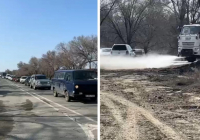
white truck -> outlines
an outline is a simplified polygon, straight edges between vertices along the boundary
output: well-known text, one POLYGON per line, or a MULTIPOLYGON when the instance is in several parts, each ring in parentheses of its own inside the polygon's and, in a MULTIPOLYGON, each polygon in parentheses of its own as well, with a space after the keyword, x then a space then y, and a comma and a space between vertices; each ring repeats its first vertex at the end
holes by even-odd
POLYGON ((178 56, 185 57, 185 58, 187 61, 192 62, 196 61, 197 58, 200 58, 200 24, 193 24, 189 25, 184 25, 181 31, 179 36, 178 37, 178 56))

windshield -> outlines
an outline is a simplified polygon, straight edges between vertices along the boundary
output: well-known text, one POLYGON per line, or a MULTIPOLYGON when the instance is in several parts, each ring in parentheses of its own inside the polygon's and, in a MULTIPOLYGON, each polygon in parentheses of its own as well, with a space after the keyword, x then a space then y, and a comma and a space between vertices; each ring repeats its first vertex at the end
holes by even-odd
POLYGON ((22 77, 21 79, 26 79, 26 77, 22 77))
POLYGON ((199 34, 200 32, 200 27, 198 26, 187 26, 183 27, 183 28, 181 32, 181 35, 185 35, 194 34, 199 34))
POLYGON ((75 71, 74 74, 74 80, 84 80, 97 79, 97 72, 93 71, 75 71))
POLYGON ((126 45, 116 45, 111 49, 114 50, 127 50, 126 45))
POLYGON ((36 76, 35 79, 46 79, 46 76, 36 76))

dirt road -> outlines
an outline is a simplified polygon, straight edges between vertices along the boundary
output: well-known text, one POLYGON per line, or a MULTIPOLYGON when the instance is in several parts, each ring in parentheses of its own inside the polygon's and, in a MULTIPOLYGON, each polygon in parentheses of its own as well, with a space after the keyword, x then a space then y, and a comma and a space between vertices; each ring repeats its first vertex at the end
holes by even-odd
POLYGON ((102 70, 101 73, 101 140, 111 139, 118 140, 189 140, 200 140, 200 91, 199 93, 200 85, 200 72, 190 71, 192 70, 190 66, 183 66, 185 67, 180 67, 160 69, 130 70, 102 70))

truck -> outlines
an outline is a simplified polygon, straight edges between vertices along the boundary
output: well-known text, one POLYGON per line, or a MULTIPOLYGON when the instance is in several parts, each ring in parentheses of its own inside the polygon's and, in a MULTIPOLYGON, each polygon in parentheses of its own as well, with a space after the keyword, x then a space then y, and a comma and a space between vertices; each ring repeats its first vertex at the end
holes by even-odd
POLYGON ((184 25, 182 28, 180 33, 178 37, 178 56, 181 57, 185 57, 185 59, 189 62, 193 62, 200 58, 200 24, 191 24, 189 25, 184 25))

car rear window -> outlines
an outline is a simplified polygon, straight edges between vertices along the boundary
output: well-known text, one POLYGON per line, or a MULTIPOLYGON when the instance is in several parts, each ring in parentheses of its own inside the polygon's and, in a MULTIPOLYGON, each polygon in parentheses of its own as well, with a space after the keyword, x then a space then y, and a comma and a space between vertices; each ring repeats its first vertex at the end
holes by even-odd
POLYGON ((75 81, 76 80, 90 80, 97 79, 97 72, 93 71, 74 71, 73 76, 75 81))
POLYGON ((22 77, 22 79, 26 79, 26 77, 22 77))
POLYGON ((47 79, 46 76, 35 76, 35 79, 47 79))
POLYGON ((114 46, 113 46, 112 50, 127 50, 126 45, 116 45, 114 46))

